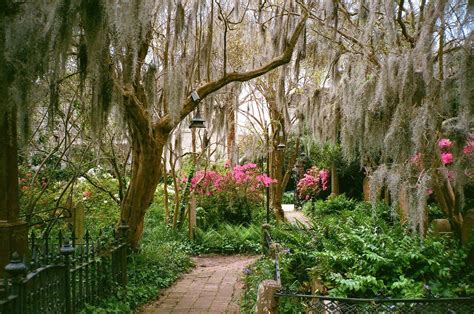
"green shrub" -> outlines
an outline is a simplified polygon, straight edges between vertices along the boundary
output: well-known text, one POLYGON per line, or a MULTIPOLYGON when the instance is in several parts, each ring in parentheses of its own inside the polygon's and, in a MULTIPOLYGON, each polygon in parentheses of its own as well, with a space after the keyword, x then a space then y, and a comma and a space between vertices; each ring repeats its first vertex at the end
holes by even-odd
POLYGON ((288 192, 284 192, 282 199, 282 203, 285 204, 291 204, 295 203, 295 192, 293 191, 286 191, 288 192))
POLYGON ((204 230, 197 228, 195 234, 195 238, 192 244, 194 253, 199 254, 216 253, 223 254, 246 253, 252 253, 257 254, 261 252, 261 244, 262 238, 261 227, 257 225, 251 225, 247 226, 239 225, 223 224, 213 229, 204 230))
POLYGON ((354 200, 348 198, 343 194, 329 198, 325 201, 323 200, 319 200, 311 204, 311 202, 308 202, 303 205, 303 209, 307 215, 311 216, 333 214, 338 213, 344 210, 353 211, 358 203, 354 200))

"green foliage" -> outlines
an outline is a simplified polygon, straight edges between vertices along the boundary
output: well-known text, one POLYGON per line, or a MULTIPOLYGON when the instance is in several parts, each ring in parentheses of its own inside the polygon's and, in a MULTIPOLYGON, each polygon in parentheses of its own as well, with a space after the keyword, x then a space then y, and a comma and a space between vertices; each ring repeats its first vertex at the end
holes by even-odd
POLYGON ((293 191, 286 191, 288 192, 284 192, 282 199, 282 203, 285 204, 294 204, 295 202, 295 192, 293 191))
POLYGON ((252 253, 257 254, 261 252, 261 247, 262 235, 260 226, 254 224, 247 226, 226 224, 222 224, 214 229, 209 229, 205 231, 201 229, 197 229, 195 233, 195 238, 192 244, 194 252, 198 254, 215 253, 223 254, 246 253, 252 253))
POLYGON ((124 313, 131 312, 141 305, 157 297, 160 289, 170 286, 178 277, 180 273, 189 270, 192 266, 192 262, 189 257, 192 248, 186 238, 186 234, 174 230, 163 224, 164 219, 162 210, 158 202, 152 203, 152 205, 145 218, 145 231, 141 246, 138 252, 134 252, 129 256, 128 273, 129 282, 127 286, 112 297, 107 299, 99 306, 94 306, 90 305, 82 312, 87 313, 124 313))
MULTIPOLYGON (((311 203, 307 203, 305 210, 314 220, 313 230, 302 230, 288 226, 273 229, 271 233, 274 240, 282 245, 283 249, 280 255, 280 268, 283 287, 300 293, 313 294, 322 291, 311 291, 312 284, 316 278, 326 287, 330 296, 345 297, 364 297, 368 298, 381 296, 399 298, 474 296, 474 265, 467 260, 469 248, 465 248, 451 238, 435 236, 429 233, 425 239, 410 234, 405 227, 399 224, 391 208, 384 204, 373 205, 366 203, 359 203, 342 196, 323 202, 317 202, 316 209, 312 209, 311 203)), ((257 268, 246 279, 250 289, 254 289, 249 284, 259 281, 255 277, 265 279, 266 274, 257 268)), ((301 312, 303 305, 282 299, 286 312, 301 312)), ((246 309, 251 309, 254 305, 249 297, 254 297, 251 291, 245 294, 244 304, 246 309)), ((273 270, 272 261, 265 260, 261 265, 267 264, 273 270)))
POLYGON ((243 224, 248 225, 253 222, 261 220, 263 216, 262 203, 253 199, 246 197, 244 191, 238 191, 234 190, 208 196, 203 196, 199 197, 199 206, 197 209, 197 225, 204 229, 213 228, 218 228, 220 224, 225 223, 237 225, 243 224))
POLYGON ((309 156, 314 163, 320 168, 330 169, 333 164, 339 169, 344 168, 345 164, 342 157, 342 151, 340 145, 336 145, 328 143, 320 145, 318 145, 312 142, 312 139, 309 138, 306 146, 309 147, 309 156))
POLYGON ((325 201, 321 200, 316 201, 313 205, 311 202, 308 202, 303 205, 303 209, 307 215, 311 216, 318 215, 335 214, 340 212, 344 210, 348 210, 350 211, 355 209, 357 202, 353 200, 348 198, 343 194, 338 196, 327 198, 329 199, 325 201))

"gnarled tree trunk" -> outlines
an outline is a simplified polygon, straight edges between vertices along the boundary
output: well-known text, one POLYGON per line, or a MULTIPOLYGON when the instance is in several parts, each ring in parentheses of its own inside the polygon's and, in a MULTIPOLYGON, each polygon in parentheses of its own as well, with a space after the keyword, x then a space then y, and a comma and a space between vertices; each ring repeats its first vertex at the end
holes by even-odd
POLYGON ((155 190, 162 176, 161 158, 164 146, 167 140, 168 134, 158 133, 153 136, 146 134, 139 134, 135 133, 132 137, 132 172, 129 186, 122 204, 122 211, 121 218, 128 223, 130 227, 128 237, 129 241, 135 249, 143 232, 144 216, 152 201, 154 196, 155 190))

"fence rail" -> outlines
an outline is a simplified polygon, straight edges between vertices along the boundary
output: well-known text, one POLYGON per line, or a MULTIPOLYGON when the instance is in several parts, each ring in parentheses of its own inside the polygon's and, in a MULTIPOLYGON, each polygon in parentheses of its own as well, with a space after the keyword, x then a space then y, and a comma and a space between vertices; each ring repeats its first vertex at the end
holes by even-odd
POLYGON ((102 232, 95 240, 88 233, 81 239, 77 239, 73 233, 70 237, 72 241, 63 238, 61 232, 56 238, 48 237, 39 238, 33 233, 31 234, 29 255, 22 258, 14 252, 10 263, 5 267, 6 276, 0 286, 0 314, 47 313, 75 313, 84 308, 86 304, 96 304, 102 299, 112 294, 121 286, 125 286, 127 282, 127 246, 125 242, 128 226, 122 224, 117 233, 114 229, 109 235, 102 232))
MULTIPOLYGON (((469 314, 474 313, 474 297, 456 298, 438 298, 416 299, 367 298, 341 298, 299 293, 286 290, 283 286, 280 290, 273 295, 276 300, 275 304, 278 304, 278 300, 285 298, 291 299, 302 305, 305 313, 310 313, 339 314, 346 313, 350 314, 369 313, 420 313, 433 314, 450 313, 469 314)), ((270 234, 270 225, 263 228, 264 234, 264 251, 273 254, 275 262, 274 280, 281 284, 281 279, 278 251, 279 245, 275 243, 270 234)), ((279 308, 275 308, 275 313, 279 308)))

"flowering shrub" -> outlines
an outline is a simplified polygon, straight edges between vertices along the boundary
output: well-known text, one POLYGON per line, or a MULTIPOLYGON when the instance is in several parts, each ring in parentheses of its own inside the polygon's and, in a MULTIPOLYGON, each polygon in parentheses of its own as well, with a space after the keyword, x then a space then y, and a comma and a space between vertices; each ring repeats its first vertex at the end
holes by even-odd
POLYGON ((198 171, 191 180, 191 189, 197 196, 198 205, 202 208, 201 212, 198 211, 199 226, 205 228, 221 222, 226 222, 234 224, 248 224, 252 222, 253 214, 257 212, 263 200, 262 197, 263 188, 271 185, 277 182, 266 174, 260 172, 254 162, 242 165, 237 165, 232 168, 226 167, 226 170, 223 174, 216 171, 198 171))
MULTIPOLYGON (((474 149, 474 135, 471 132, 461 151, 460 147, 456 150, 455 142, 447 138, 442 138, 438 141, 437 145, 439 149, 439 159, 444 167, 440 168, 439 170, 444 176, 448 180, 452 182, 456 181, 457 175, 460 174, 464 174, 468 179, 472 179, 472 175, 471 171, 472 167, 472 161, 474 149)), ((418 152, 410 157, 410 162, 416 166, 420 171, 424 170, 423 158, 422 153, 418 152)), ((426 192, 428 195, 432 194, 433 190, 429 187, 426 192)))
POLYGON ((300 199, 309 200, 317 196, 321 190, 326 190, 329 176, 329 170, 320 170, 315 167, 313 167, 307 171, 297 184, 297 189, 298 195, 300 199))

